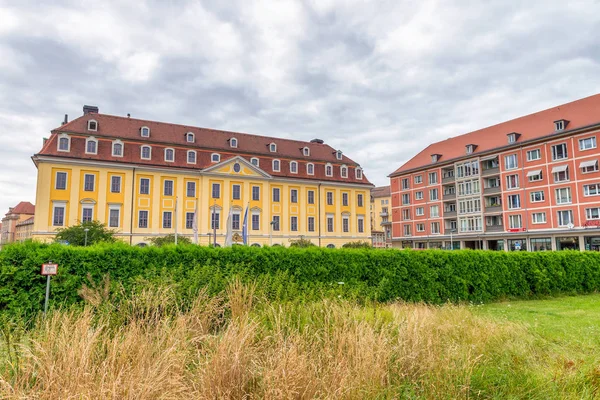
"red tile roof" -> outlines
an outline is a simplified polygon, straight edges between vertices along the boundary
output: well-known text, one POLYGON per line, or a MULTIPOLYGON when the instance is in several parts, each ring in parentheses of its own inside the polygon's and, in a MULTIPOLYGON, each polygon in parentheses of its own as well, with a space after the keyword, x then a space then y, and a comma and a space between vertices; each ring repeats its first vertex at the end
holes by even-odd
POLYGON ((28 202, 20 202, 19 204, 12 209, 11 213, 14 214, 21 214, 34 215, 35 213, 35 207, 32 203, 28 202))
POLYGON ((328 145, 324 144, 202 128, 94 113, 89 113, 51 131, 52 135, 38 154, 68 158, 133 163, 140 165, 146 165, 192 169, 205 169, 215 164, 211 162, 211 153, 220 153, 222 162, 238 155, 248 159, 255 157, 259 159, 259 168, 274 176, 282 177, 312 179, 372 185, 363 174, 363 179, 355 179, 355 169, 360 165, 342 154, 342 160, 337 160, 335 149, 328 145), (57 147, 57 136, 63 132, 71 136, 71 152, 58 152, 57 147), (85 154, 85 138, 91 136, 99 140, 97 155, 85 154), (124 157, 113 157, 111 143, 115 138, 124 142, 124 157), (143 160, 140 156, 140 147, 146 144, 152 147, 152 160, 143 160), (164 162, 164 152, 166 148, 175 148, 175 162, 164 162), (195 165, 187 163, 187 150, 197 150, 197 161, 195 165), (87 130, 88 119, 98 121, 98 131, 87 130), (289 173, 290 161, 298 161, 298 174, 289 173), (140 131, 141 127, 150 127, 150 138, 141 138, 140 131), (272 171, 272 159, 279 159, 281 163, 280 172, 272 171), (332 178, 325 175, 325 166, 328 162, 334 166, 332 178), (310 176, 306 172, 306 166, 309 162, 314 164, 315 174, 310 176), (188 143, 184 135, 189 132, 195 133, 195 143, 188 143), (340 168, 344 163, 348 168, 348 178, 342 178, 340 168), (228 141, 235 137, 239 143, 237 148, 231 148, 228 141), (269 143, 276 143, 277 152, 269 152, 269 143), (303 147, 310 148, 310 156, 303 156, 303 147))
POLYGON ((20 226, 32 224, 34 223, 34 217, 31 217, 27 219, 17 223, 16 226, 20 226))
POLYGON ((371 190, 371 196, 375 198, 387 197, 391 197, 391 192, 389 184, 388 186, 376 187, 371 190))
POLYGON ((556 133, 554 129, 554 121, 563 120, 569 121, 564 131, 568 131, 600 123, 600 94, 595 95, 495 125, 465 134, 447 139, 430 145, 391 174, 390 176, 399 175, 403 172, 431 166, 431 154, 441 154, 440 160, 437 164, 442 164, 453 159, 466 157, 466 145, 471 144, 478 145, 471 156, 495 149, 508 146, 507 134, 515 132, 521 135, 515 144, 517 146, 523 142, 542 138, 556 133))

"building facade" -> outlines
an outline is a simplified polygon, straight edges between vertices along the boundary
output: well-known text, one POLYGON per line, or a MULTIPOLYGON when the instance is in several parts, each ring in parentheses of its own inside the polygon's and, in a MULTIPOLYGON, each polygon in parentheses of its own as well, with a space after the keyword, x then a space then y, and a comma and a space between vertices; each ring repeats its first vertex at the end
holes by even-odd
POLYGON ((34 221, 34 217, 31 217, 19 222, 15 224, 15 242, 23 242, 27 240, 32 238, 34 221))
POLYGON ((384 248, 391 247, 391 197, 390 186, 372 188, 371 193, 371 199, 370 214, 372 230, 372 241, 373 247, 380 248, 384 248))
POLYGON ((439 142, 431 145, 390 175, 392 198, 392 239, 394 247, 425 248, 461 248, 503 250, 529 250, 534 251, 572 249, 587 250, 600 250, 600 176, 599 165, 600 151, 597 147, 597 137, 600 132, 600 94, 439 142))
POLYGON ((35 206, 29 202, 21 202, 14 207, 10 207, 9 210, 1 221, 0 236, 0 248, 4 245, 14 242, 18 240, 17 230, 21 230, 24 228, 18 229, 18 225, 34 216, 35 212, 35 206))
POLYGON ((318 139, 307 142, 222 131, 101 114, 96 107, 84 106, 84 115, 55 129, 38 154, 33 159, 38 169, 37 206, 33 234, 35 239, 48 240, 53 239, 56 229, 83 221, 98 220, 117 231, 117 236, 131 244, 145 244, 150 237, 176 233, 193 239, 197 228, 198 244, 224 244, 227 220, 231 209, 234 242, 241 240, 244 217, 247 211, 248 243, 254 245, 289 245, 290 241, 305 238, 320 246, 339 247, 349 241, 370 240, 370 221, 367 211, 367 201, 372 186, 357 163, 318 139))

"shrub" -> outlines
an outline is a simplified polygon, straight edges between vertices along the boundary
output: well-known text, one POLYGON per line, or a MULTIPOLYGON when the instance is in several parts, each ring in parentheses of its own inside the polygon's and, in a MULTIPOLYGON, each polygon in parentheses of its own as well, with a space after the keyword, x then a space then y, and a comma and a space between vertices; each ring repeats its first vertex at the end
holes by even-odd
POLYGON ((111 243, 115 242, 114 235, 115 231, 106 228, 106 225, 98 221, 88 221, 90 222, 85 222, 65 228, 58 229, 55 240, 58 242, 62 242, 74 246, 79 246, 90 245, 102 242, 111 243))
POLYGON ((352 241, 354 242, 349 242, 344 244, 342 247, 343 248, 372 248, 371 244, 367 242, 363 241, 352 241))
MULTIPOLYGON (((167 234, 169 235, 147 238, 144 239, 148 241, 153 245, 160 247, 167 245, 175 244, 175 234, 167 234)), ((191 240, 184 236, 179 235, 177 239, 177 244, 191 244, 191 240)))

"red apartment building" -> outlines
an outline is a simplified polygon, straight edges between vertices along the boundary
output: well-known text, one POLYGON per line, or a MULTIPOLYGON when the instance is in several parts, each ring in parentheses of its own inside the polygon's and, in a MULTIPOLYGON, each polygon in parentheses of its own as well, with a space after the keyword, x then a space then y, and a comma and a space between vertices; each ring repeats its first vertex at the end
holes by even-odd
POLYGON ((392 240, 394 247, 413 248, 461 248, 503 250, 560 250, 565 249, 600 250, 600 176, 599 165, 600 151, 597 146, 597 137, 600 133, 600 94, 566 104, 432 144, 391 174, 392 210, 392 240))

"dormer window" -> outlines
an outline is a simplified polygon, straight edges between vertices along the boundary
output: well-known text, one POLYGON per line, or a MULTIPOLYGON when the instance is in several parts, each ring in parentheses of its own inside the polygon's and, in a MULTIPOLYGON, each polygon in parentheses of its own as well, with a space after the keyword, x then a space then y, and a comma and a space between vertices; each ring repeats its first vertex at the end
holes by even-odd
POLYGON ((441 157, 441 154, 433 154, 432 153, 431 158, 432 163, 434 163, 438 162, 441 157))
POLYGON ((89 131, 97 131, 98 127, 98 122, 95 120, 88 120, 87 126, 89 131))
POLYGON ((362 169, 358 167, 355 170, 355 175, 356 179, 361 180, 362 180, 363 176, 362 169))
POLYGON ((310 156, 310 149, 308 147, 304 147, 303 150, 303 155, 307 157, 310 156))
POLYGON ((250 160, 251 164, 257 167, 259 167, 259 159, 254 157, 253 156, 250 160))
POLYGON ((307 166, 307 174, 310 175, 314 175, 314 164, 310 163, 308 163, 307 166))
POLYGON ((231 138, 230 141, 230 147, 235 148, 239 147, 238 146, 238 142, 236 138, 231 138))
POLYGON ((190 132, 189 132, 185 134, 186 140, 186 142, 190 143, 194 143, 195 141, 195 137, 194 133, 190 132))
POLYGON ((562 119, 560 120, 554 121, 555 131, 561 131, 565 129, 569 121, 562 119))
POLYGON ((143 127, 141 127, 140 130, 141 137, 147 138, 150 137, 150 128, 145 126, 143 127))
POLYGON ((190 164, 196 164, 196 151, 192 150, 188 150, 187 155, 187 163, 190 164))
POLYGON ((521 135, 520 134, 515 132, 510 132, 512 133, 507 134, 508 139, 508 143, 511 144, 516 142, 521 135))
POLYGON ((296 174, 297 174, 298 170, 298 165, 296 161, 291 161, 290 164, 290 172, 296 174))
POLYGON ((269 146, 269 151, 272 152, 276 152, 277 150, 277 145, 274 143, 270 143, 269 146))
POLYGON ((151 147, 146 145, 145 146, 141 146, 141 151, 140 155, 141 159, 148 160, 152 159, 151 158, 151 147))
POLYGON ((466 154, 472 154, 477 146, 473 144, 470 144, 466 145, 466 154))
POLYGON ((212 153, 211 156, 211 162, 216 163, 220 162, 220 154, 216 153, 212 153))
POLYGON ((123 144, 121 141, 117 140, 112 143, 112 156, 115 157, 123 157, 123 144))
POLYGON ((70 150, 70 138, 67 134, 63 134, 59 137, 57 145, 57 150, 61 152, 69 152, 70 150))
POLYGON ((165 149, 164 158, 166 162, 174 162, 174 160, 175 150, 171 148, 167 148, 165 149))
POLYGON ((280 160, 276 159, 272 161, 272 167, 273 171, 278 172, 280 171, 280 160))
POLYGON ((342 152, 343 151, 339 150, 337 151, 336 152, 336 157, 338 160, 342 160, 342 152))
POLYGON ((348 170, 347 166, 344 165, 340 167, 340 173, 342 178, 347 178, 348 176, 348 170))
POLYGON ((325 169, 325 175, 329 177, 332 177, 333 175, 333 166, 330 164, 326 164, 325 169))
POLYGON ((86 148, 85 153, 88 154, 97 154, 98 141, 95 138, 91 137, 86 139, 86 148))

